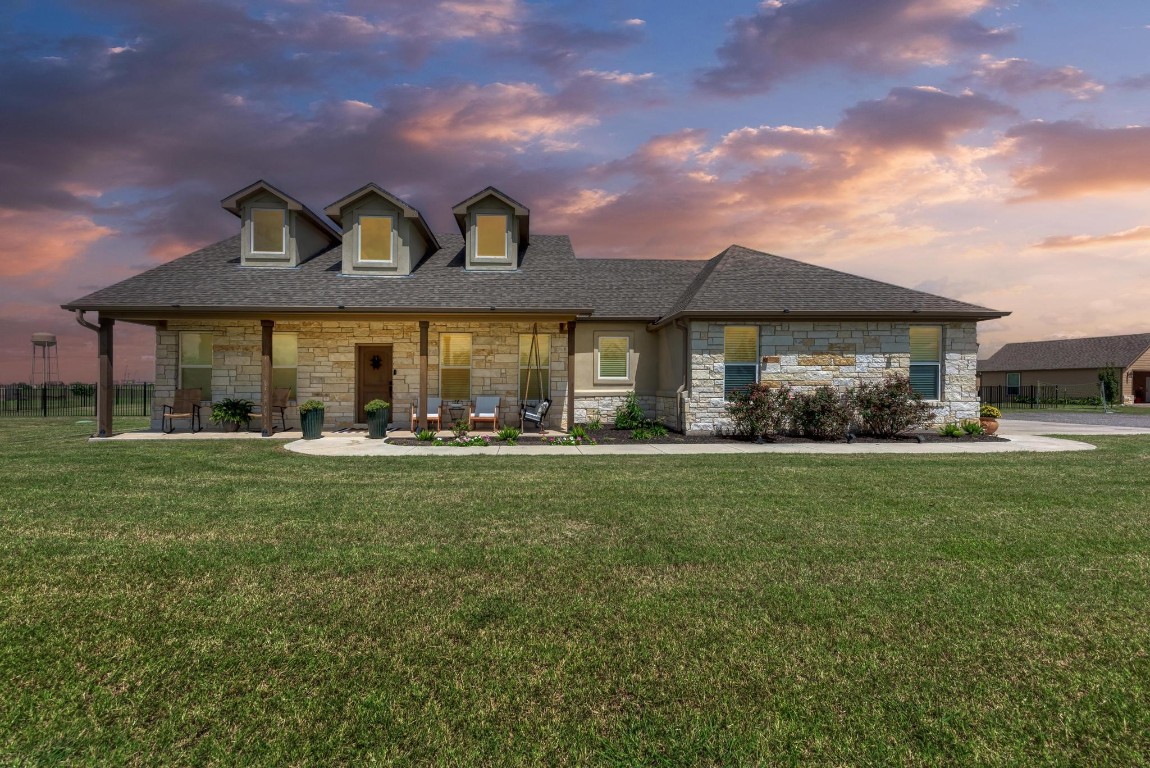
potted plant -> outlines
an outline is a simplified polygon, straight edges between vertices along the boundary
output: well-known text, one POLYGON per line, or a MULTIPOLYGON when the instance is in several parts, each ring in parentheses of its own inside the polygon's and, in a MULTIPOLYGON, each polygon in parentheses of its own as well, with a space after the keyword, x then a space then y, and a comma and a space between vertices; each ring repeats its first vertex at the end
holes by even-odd
POLYGON ((324 405, 322 401, 312 399, 306 401, 299 406, 301 425, 304 439, 317 439, 321 437, 324 419, 324 405))
POLYGON ((999 427, 997 419, 1001 416, 1001 411, 996 407, 989 405, 982 405, 980 409, 980 418, 979 420, 985 434, 990 435, 994 435, 999 427))
POLYGON ((250 401, 237 398, 226 398, 212 404, 211 409, 211 420, 220 424, 224 431, 238 431, 241 424, 246 428, 250 424, 254 404, 250 401))
POLYGON ((374 439, 380 439, 385 437, 390 413, 390 403, 381 399, 374 399, 363 406, 367 416, 368 432, 368 437, 374 439))

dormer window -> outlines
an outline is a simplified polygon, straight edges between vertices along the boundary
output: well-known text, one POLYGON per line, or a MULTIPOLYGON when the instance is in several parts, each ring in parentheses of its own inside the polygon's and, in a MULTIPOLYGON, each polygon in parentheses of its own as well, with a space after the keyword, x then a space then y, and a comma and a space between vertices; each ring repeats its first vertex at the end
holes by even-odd
POLYGON ((397 247, 395 221, 392 216, 382 215, 362 215, 357 216, 358 226, 358 261, 376 264, 394 264, 397 247))
POLYGON ((476 248, 475 259, 498 259, 502 260, 507 258, 508 227, 507 222, 508 216, 500 214, 477 214, 475 227, 476 231, 476 248))
POLYGON ((286 212, 281 209, 259 208, 251 208, 251 252, 265 254, 284 254, 286 250, 286 212))

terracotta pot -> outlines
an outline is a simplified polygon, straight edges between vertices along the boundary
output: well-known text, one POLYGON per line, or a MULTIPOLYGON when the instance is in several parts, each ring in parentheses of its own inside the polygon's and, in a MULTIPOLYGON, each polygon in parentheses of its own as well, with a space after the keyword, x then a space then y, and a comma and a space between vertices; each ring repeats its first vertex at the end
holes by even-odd
POLYGON ((980 417, 980 423, 983 428, 985 434, 989 435, 993 435, 997 432, 999 424, 996 419, 989 417, 980 417))

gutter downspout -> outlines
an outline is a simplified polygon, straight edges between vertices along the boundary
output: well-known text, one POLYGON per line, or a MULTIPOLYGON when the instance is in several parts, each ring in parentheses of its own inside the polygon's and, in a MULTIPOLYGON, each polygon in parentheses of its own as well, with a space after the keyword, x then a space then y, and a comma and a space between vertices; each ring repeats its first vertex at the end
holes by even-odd
POLYGON ((76 321, 82 326, 92 331, 99 332, 100 327, 84 319, 85 310, 77 309, 74 312, 76 321))
POLYGON ((674 327, 679 328, 683 335, 684 365, 683 382, 677 389, 677 399, 679 407, 682 431, 685 435, 687 428, 687 405, 691 392, 690 336, 689 327, 683 319, 677 317, 673 322, 674 327))

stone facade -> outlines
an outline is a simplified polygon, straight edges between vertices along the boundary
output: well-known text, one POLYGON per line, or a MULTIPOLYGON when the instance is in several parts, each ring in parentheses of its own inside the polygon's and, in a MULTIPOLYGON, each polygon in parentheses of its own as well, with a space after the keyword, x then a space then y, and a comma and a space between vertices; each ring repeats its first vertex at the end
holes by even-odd
MULTIPOLYGON (((788 323, 730 323, 743 326, 756 325, 759 329, 760 381, 787 385, 801 390, 826 385, 844 389, 865 382, 880 381, 889 374, 909 374, 909 322, 792 322, 788 323)), ((693 434, 710 434, 730 428, 724 395, 724 328, 729 323, 696 321, 690 323, 692 391, 685 403, 686 432, 693 434)), ((934 423, 978 417, 979 405, 975 375, 977 360, 976 326, 974 322, 944 323, 943 342, 942 399, 934 404, 934 423)))
MULTIPOLYGON (((587 396, 583 395, 576 398, 575 407, 575 423, 584 424, 594 419, 599 419, 605 424, 612 422, 618 409, 622 407, 627 399, 627 395, 613 395, 587 396)), ((637 400, 647 418, 654 418, 656 414, 656 399, 654 395, 638 394, 637 400)))
MULTIPOLYGON (((346 320, 276 322, 275 331, 298 334, 298 363, 296 375, 296 403, 315 398, 325 402, 325 425, 333 429, 355 424, 356 371, 356 345, 391 345, 393 358, 393 421, 405 421, 419 393, 419 322, 346 320)), ((179 333, 186 330, 213 333, 212 396, 216 400, 231 396, 259 402, 261 386, 261 327, 259 321, 172 321, 156 335, 156 393, 152 426, 158 428, 163 404, 171 402, 179 379, 179 333)), ((435 397, 439 391, 439 334, 448 332, 472 334, 471 399, 479 395, 500 395, 501 420, 518 425, 519 336, 533 332, 531 322, 433 322, 429 323, 428 394, 435 397)), ((567 337, 555 323, 539 323, 539 333, 550 335, 550 390, 553 403, 548 420, 551 427, 566 428, 567 337)), ((288 426, 299 425, 295 407, 288 409, 288 426)))

